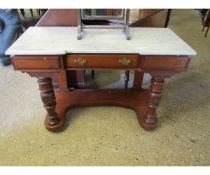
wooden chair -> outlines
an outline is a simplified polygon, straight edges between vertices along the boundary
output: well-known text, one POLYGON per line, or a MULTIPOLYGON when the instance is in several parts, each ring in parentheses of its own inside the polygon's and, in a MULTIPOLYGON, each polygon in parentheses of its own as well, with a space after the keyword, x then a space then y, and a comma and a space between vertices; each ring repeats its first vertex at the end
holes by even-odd
MULTIPOLYGON (((39 16, 44 15, 42 14, 46 12, 46 10, 44 9, 36 9, 36 11, 39 16)), ((24 18, 26 18, 25 13, 25 9, 19 9, 21 14, 23 17, 24 18)), ((31 16, 32 19, 34 19, 34 14, 33 9, 29 9, 31 16)))

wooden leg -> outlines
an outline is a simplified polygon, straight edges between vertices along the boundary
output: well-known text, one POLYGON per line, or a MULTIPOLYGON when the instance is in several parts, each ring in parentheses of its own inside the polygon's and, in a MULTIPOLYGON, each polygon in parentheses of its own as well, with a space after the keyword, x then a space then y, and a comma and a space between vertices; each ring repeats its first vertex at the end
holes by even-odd
POLYGON ((165 28, 167 28, 169 23, 171 13, 172 9, 168 9, 168 10, 165 23, 165 28))
POLYGON ((31 8, 30 11, 32 18, 34 18, 33 10, 31 8))
POLYGON ((66 73, 68 74, 69 87, 72 88, 84 88, 86 84, 85 77, 85 70, 70 70, 66 73))
POLYGON ((64 122, 65 113, 66 108, 64 104, 60 104, 57 100, 56 93, 57 91, 61 91, 64 92, 69 91, 67 81, 67 75, 66 71, 60 71, 56 72, 27 72, 31 77, 35 77, 38 78, 38 82, 40 91, 41 98, 47 111, 47 116, 46 116, 44 124, 46 128, 47 129, 51 131, 60 131, 60 129, 62 129, 64 122))
POLYGON ((52 126, 57 125, 60 121, 55 110, 56 105, 55 96, 52 84, 52 79, 47 77, 41 77, 43 78, 38 78, 39 89, 40 91, 41 98, 44 104, 45 109, 47 110, 47 114, 46 125, 48 126, 52 126))
POLYGON ((151 89, 149 94, 148 105, 147 113, 143 119, 144 120, 140 123, 143 128, 149 130, 151 130, 155 128, 157 124, 156 112, 156 108, 158 107, 160 101, 162 88, 163 87, 164 79, 162 78, 156 78, 154 77, 151 81, 151 89))
POLYGON ((144 72, 137 70, 135 70, 135 72, 133 86, 134 89, 140 89, 142 85, 143 80, 144 72))
POLYGON ((126 70, 125 73, 124 82, 125 80, 125 89, 129 88, 128 87, 129 77, 129 70, 126 70))
POLYGON ((41 9, 38 9, 36 10, 39 16, 41 15, 41 9))
POLYGON ((21 14, 25 19, 26 17, 25 18, 25 13, 24 9, 20 9, 21 14))
POLYGON ((205 38, 207 36, 209 29, 209 27, 208 27, 205 34, 205 38))

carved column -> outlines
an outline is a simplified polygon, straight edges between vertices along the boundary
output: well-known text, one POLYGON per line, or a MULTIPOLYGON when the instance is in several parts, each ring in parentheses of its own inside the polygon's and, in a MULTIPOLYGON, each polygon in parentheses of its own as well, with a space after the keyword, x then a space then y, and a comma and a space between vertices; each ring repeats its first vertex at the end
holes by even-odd
POLYGON ((44 104, 45 109, 47 110, 48 116, 47 120, 49 125, 54 125, 58 124, 60 120, 57 116, 57 114, 55 110, 56 105, 55 96, 52 84, 52 79, 48 77, 40 77, 42 78, 38 78, 39 89, 40 91, 41 98, 44 104))
POLYGON ((156 126, 157 122, 156 113, 156 109, 159 105, 160 100, 161 96, 161 92, 163 87, 164 79, 162 78, 153 77, 151 81, 151 89, 149 94, 148 107, 147 113, 144 119, 144 121, 146 129, 154 129, 156 126))

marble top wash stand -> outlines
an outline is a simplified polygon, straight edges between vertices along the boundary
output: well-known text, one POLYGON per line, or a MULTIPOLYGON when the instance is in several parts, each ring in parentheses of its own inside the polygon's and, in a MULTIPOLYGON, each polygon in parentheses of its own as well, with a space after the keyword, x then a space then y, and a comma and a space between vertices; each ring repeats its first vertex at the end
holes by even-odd
MULTIPOLYGON (((105 105, 111 105, 128 107, 134 109, 136 112, 139 123, 144 129, 150 130, 155 128, 157 124, 156 109, 159 105, 164 79, 182 71, 186 71, 190 60, 189 56, 196 55, 196 52, 181 39, 172 31, 166 28, 130 28, 131 40, 126 40, 122 32, 118 30, 102 29, 99 30, 95 29, 85 30, 87 32, 82 40, 77 40, 77 27, 30 27, 5 53, 11 56, 11 60, 15 70, 19 70, 28 73, 33 77, 37 77, 42 100, 47 111, 47 116, 45 120, 45 127, 51 131, 56 131, 62 127, 66 111, 70 108, 76 106, 105 105), (150 90, 142 89, 140 85, 138 88, 122 89, 80 89, 70 90, 68 85, 71 80, 66 73, 70 70, 88 70, 86 69, 96 70, 94 69, 107 70, 115 69, 130 70, 137 70, 140 72, 149 73, 152 77, 150 90)), ((142 77, 135 76, 135 78, 141 86, 142 77)))

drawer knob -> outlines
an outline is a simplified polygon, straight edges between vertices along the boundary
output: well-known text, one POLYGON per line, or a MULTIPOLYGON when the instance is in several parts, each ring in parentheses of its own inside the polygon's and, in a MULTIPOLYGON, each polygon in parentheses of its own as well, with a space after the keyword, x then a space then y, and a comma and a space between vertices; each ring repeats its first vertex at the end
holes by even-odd
POLYGON ((76 65, 83 66, 86 62, 86 60, 82 58, 78 58, 74 60, 74 64, 76 65))
POLYGON ((121 58, 123 59, 119 59, 119 63, 120 63, 126 66, 130 64, 131 62, 131 60, 126 58, 121 58))

